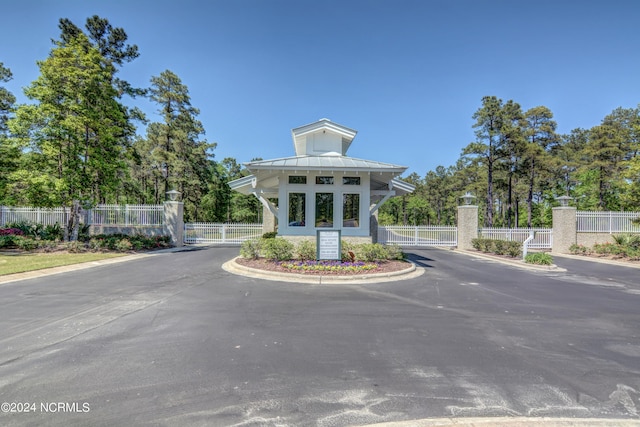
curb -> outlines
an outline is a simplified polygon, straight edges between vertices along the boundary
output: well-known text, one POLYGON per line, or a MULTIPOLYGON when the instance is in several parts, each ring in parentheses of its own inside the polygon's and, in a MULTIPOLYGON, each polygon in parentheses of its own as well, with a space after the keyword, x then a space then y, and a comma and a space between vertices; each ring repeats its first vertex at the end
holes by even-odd
POLYGON ((226 271, 233 274, 260 279, 275 281, 316 284, 357 284, 376 283, 410 279, 418 277, 425 273, 423 268, 417 268, 414 263, 410 262, 411 266, 407 269, 388 273, 378 273, 348 276, 322 275, 309 275, 294 273, 285 274, 277 272, 273 272, 242 266, 234 261, 240 257, 236 257, 221 266, 226 271))
POLYGON ((640 269, 640 264, 636 264, 604 258, 593 257, 581 255, 566 254, 560 253, 552 253, 553 256, 556 256, 571 259, 584 261, 595 262, 604 264, 615 265, 625 267, 640 269))
POLYGON ((487 254, 467 250, 455 249, 453 252, 487 260, 498 262, 520 268, 530 270, 539 271, 562 272, 566 272, 567 270, 559 267, 554 264, 549 266, 543 265, 529 264, 519 259, 513 259, 513 260, 487 254))

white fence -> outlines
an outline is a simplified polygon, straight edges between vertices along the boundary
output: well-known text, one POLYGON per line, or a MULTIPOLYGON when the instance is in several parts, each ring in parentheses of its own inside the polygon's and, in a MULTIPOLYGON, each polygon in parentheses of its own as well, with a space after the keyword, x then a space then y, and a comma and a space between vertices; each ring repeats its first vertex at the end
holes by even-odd
POLYGON ((5 226, 11 223, 26 222, 37 223, 45 225, 52 225, 56 223, 64 224, 66 221, 70 213, 70 208, 53 208, 49 209, 25 207, 14 207, 0 206, 0 226, 5 226))
POLYGON ((607 233, 640 233, 640 224, 634 224, 632 221, 640 218, 640 212, 621 212, 599 211, 577 211, 577 232, 607 233))
POLYGON ((146 225, 147 226, 158 226, 164 224, 164 205, 98 205, 86 212, 86 223, 94 225, 109 225, 132 226, 146 225))
MULTIPOLYGON (((97 205, 95 208, 81 211, 81 222, 94 225, 109 225, 130 226, 134 225, 157 226, 164 224, 164 205, 97 205)), ((0 206, 0 227, 7 224, 21 221, 51 225, 56 223, 65 224, 70 214, 70 208, 41 208, 0 206)))
POLYGON ((391 243, 403 246, 433 246, 450 247, 457 246, 457 227, 449 226, 380 226, 378 229, 378 239, 379 243, 386 244, 391 243))
POLYGON ((232 244, 239 244, 246 240, 258 238, 262 236, 262 224, 246 224, 208 223, 185 223, 184 232, 184 243, 188 244, 201 243, 232 244))
POLYGON ((523 242, 529 237, 531 232, 535 232, 535 238, 527 244, 529 248, 544 249, 552 249, 553 237, 552 229, 542 228, 518 228, 514 229, 502 228, 481 228, 479 231, 479 236, 483 238, 523 242))

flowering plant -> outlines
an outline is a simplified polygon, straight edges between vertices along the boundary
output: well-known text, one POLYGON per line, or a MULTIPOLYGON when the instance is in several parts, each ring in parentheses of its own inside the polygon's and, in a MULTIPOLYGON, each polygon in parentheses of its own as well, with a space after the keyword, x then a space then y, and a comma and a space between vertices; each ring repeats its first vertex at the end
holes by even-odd
POLYGON ((303 272, 307 271, 312 272, 361 272, 373 270, 379 267, 379 264, 374 262, 363 262, 359 261, 353 262, 331 261, 313 261, 309 260, 303 261, 295 261, 283 261, 279 262, 280 266, 286 269, 303 272))

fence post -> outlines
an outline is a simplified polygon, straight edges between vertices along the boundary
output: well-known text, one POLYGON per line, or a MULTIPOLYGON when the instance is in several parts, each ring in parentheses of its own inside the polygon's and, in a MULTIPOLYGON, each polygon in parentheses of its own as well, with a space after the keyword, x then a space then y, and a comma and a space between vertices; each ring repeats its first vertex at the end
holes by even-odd
POLYGON ((552 247, 552 252, 561 253, 570 253, 569 249, 572 245, 577 243, 577 211, 575 207, 565 206, 555 207, 552 210, 552 219, 553 223, 552 228, 553 232, 552 247))
POLYGON ((164 220, 166 229, 171 238, 172 244, 177 247, 182 247, 184 244, 184 221, 183 214, 184 206, 182 202, 172 201, 164 201, 164 220))
POLYGON ((462 205, 458 207, 458 240, 457 245, 458 249, 467 250, 473 249, 472 240, 478 237, 478 206, 474 205, 462 205))

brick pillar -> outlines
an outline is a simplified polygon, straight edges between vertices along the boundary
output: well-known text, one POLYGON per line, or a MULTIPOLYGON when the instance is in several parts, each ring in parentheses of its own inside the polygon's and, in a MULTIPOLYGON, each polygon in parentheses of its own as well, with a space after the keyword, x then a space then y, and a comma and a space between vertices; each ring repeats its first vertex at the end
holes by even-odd
POLYGON ((276 219, 273 214, 266 206, 262 205, 263 211, 263 216, 262 231, 263 233, 274 232, 276 231, 276 219))
POLYGON ((458 232, 458 249, 467 250, 473 249, 472 240, 478 237, 478 206, 472 205, 465 205, 461 206, 458 206, 458 222, 457 226, 458 232))
POLYGON ((184 206, 182 202, 172 201, 164 201, 164 213, 165 227, 168 233, 171 237, 172 244, 177 247, 182 247, 184 244, 184 219, 183 214, 184 206))
POLYGON ((552 252, 561 253, 570 253, 569 249, 571 245, 576 244, 577 240, 577 209, 574 207, 554 207, 552 210, 553 232, 552 239, 552 252))

